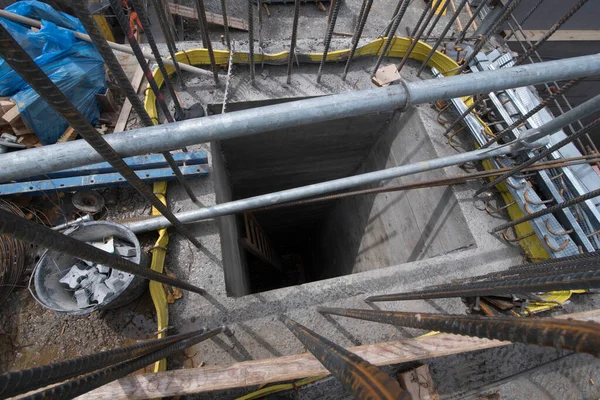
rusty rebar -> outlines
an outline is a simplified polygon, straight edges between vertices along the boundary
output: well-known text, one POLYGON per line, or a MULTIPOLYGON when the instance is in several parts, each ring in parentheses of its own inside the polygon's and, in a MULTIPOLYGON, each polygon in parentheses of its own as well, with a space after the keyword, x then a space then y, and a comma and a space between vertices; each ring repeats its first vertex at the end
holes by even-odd
POLYGON ((372 76, 376 76, 375 75, 384 57, 386 57, 390 48, 392 42, 395 38, 396 33, 399 26, 403 18, 410 3, 410 0, 399 0, 398 5, 399 11, 395 14, 393 22, 389 30, 384 36, 386 39, 383 47, 374 67, 372 71, 372 76))
POLYGON ((295 52, 297 37, 300 9, 300 0, 295 0, 294 13, 292 27, 292 31, 290 44, 290 48, 288 57, 287 70, 287 84, 291 84, 291 78, 293 67, 293 63, 295 56, 295 52))
POLYGON ((428 0, 426 7, 422 16, 427 12, 429 13, 426 19, 420 26, 416 26, 410 38, 411 42, 399 65, 396 67, 399 74, 410 57, 414 49, 418 43, 424 31, 431 20, 434 14, 435 8, 428 9, 431 5, 433 0, 428 0))
POLYGON ((600 324, 593 322, 547 318, 526 318, 497 316, 491 317, 464 315, 436 314, 353 309, 318 307, 320 313, 407 327, 437 331, 468 336, 544 346, 600 356, 600 324))
POLYGON ((292 332, 323 366, 333 374, 347 390, 351 391, 356 399, 409 399, 410 397, 400 386, 398 382, 380 369, 351 352, 321 336, 291 319, 285 318, 285 324, 292 332))
POLYGON ((372 296, 365 300, 370 302, 414 300, 462 297, 484 296, 497 294, 508 295, 515 293, 538 292, 546 292, 556 290, 570 290, 600 288, 600 271, 595 271, 552 273, 542 277, 505 279, 493 280, 468 284, 449 284, 442 288, 434 287, 412 292, 372 296))
POLYGON ((475 10, 472 14, 471 18, 467 21, 463 30, 456 40, 457 43, 464 41, 469 27, 472 25, 475 20, 480 14, 488 2, 488 0, 482 0, 475 10))
MULTIPOLYGON (((432 23, 428 31, 424 34, 424 38, 427 39, 432 34, 433 30, 437 25, 439 21, 446 11, 450 3, 450 0, 442 0, 440 1, 445 1, 441 9, 437 9, 439 8, 439 3, 435 4, 433 7, 439 11, 437 11, 437 15, 436 17, 432 23)), ((454 21, 452 17, 451 16, 450 21, 451 19, 450 23, 451 25, 454 21)), ((441 37, 445 36, 443 34, 439 36, 441 37)))
POLYGON ((363 0, 361 11, 359 18, 357 30, 356 30, 352 40, 352 44, 348 58, 342 75, 342 80, 345 80, 351 63, 362 35, 363 30, 371 10, 373 0, 363 0))
POLYGON ((216 63, 214 53, 210 36, 208 29, 208 24, 207 20, 205 7, 204 0, 196 0, 198 18, 199 22, 200 22, 204 45, 207 49, 209 56, 213 73, 213 77, 216 85, 220 84, 219 83, 218 71, 219 67, 216 63))

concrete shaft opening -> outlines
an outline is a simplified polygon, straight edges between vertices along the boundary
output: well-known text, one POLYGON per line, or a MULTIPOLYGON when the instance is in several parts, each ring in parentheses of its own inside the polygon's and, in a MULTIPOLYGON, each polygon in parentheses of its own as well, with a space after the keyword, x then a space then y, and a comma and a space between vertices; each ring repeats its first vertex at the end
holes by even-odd
MULTIPOLYGON (((451 187, 440 187, 356 196, 322 202, 259 210, 220 218, 221 243, 227 292, 229 296, 238 296, 352 274, 432 257, 471 247, 474 241, 451 187)), ((418 110, 376 113, 222 141, 213 143, 213 164, 215 171, 217 202, 224 202, 420 161, 436 158, 435 152, 418 110)), ((371 187, 400 185, 411 182, 446 177, 443 169, 388 181, 371 187)), ((264 102, 233 103, 230 111, 262 106, 264 102)))

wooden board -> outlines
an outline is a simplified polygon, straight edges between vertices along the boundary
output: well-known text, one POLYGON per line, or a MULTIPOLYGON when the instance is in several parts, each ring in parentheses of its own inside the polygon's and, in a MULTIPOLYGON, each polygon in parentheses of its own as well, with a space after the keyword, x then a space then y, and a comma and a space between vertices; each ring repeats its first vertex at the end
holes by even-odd
MULTIPOLYGON (((178 15, 182 17, 193 19, 199 19, 195 8, 184 6, 179 4, 169 3, 169 8, 172 14, 178 15)), ((228 17, 228 24, 229 28, 236 29, 244 31, 248 31, 248 22, 244 19, 232 17, 228 17)), ((223 26, 223 15, 210 12, 206 12, 207 22, 210 24, 220 25, 223 26)))
MULTIPOLYGON (((154 374, 146 374, 130 376, 115 381, 79 397, 77 399, 106 399, 110 400, 125 399, 142 399, 184 395, 202 392, 258 385, 330 374, 309 352, 295 355, 259 360, 247 361, 226 365, 168 371, 154 374)), ((472 351, 504 346, 512 343, 448 334, 438 334, 420 338, 352 347, 348 349, 376 366, 402 363, 472 351)), ((574 319, 598 322, 600 318, 600 309, 585 312, 564 315, 556 317, 562 319, 574 319)))
POLYGON ((427 365, 423 365, 399 375, 399 381, 402 388, 408 392, 413 400, 440 400, 440 398, 435 387, 431 374, 427 365))
MULTIPOLYGON (((125 99, 118 118, 114 128, 113 132, 123 132, 126 126, 132 109, 132 105, 128 99, 125 99)), ((134 76, 131 83, 134 90, 138 91, 144 75, 142 68, 138 66, 134 76)))

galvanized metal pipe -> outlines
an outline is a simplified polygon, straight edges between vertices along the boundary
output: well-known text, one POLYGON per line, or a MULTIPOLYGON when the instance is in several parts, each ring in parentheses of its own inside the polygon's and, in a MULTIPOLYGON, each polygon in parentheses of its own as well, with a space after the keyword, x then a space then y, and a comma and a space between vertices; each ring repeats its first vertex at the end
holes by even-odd
POLYGON ((468 0, 462 0, 455 12, 450 18, 450 19, 440 36, 423 62, 416 75, 419 76, 427 65, 435 53, 437 49, 444 39, 446 35, 453 25, 455 21, 458 17, 460 13, 466 5, 468 0))
POLYGON ((315 357, 318 361, 338 379, 342 385, 358 399, 403 400, 413 399, 410 395, 400 387, 399 383, 383 371, 355 354, 319 335, 293 320, 286 318, 284 322, 287 327, 315 357))
MULTIPOLYGON (((42 28, 42 23, 38 20, 21 16, 4 10, 0 10, 0 16, 9 20, 27 25, 33 27, 38 28, 42 28)), ((212 73, 197 67, 186 64, 180 64, 180 68, 185 71, 193 73, 197 75, 210 77, 212 73)), ((134 55, 134 53, 130 46, 120 44, 112 42, 108 42, 112 50, 134 55)), ((75 37, 86 42, 93 43, 89 35, 62 27, 59 28, 72 32, 75 37)), ((144 57, 153 61, 157 61, 155 57, 151 52, 143 51, 144 57)), ((166 58, 162 58, 163 63, 170 66, 174 66, 174 62, 166 58)))
MULTIPOLYGON (((319 97, 206 117, 108 135, 103 138, 123 157, 163 151, 200 143, 250 135, 381 111, 393 110, 434 101, 499 90, 536 84, 556 80, 566 80, 600 73, 600 54, 578 57, 473 74, 410 82, 405 84, 319 97)), ((83 140, 69 142, 7 153, 0 155, 0 182, 4 182, 74 167, 101 162, 102 158, 83 140)))
POLYGON ((567 320, 552 318, 522 318, 502 316, 494 317, 489 317, 469 315, 432 314, 426 313, 400 312, 377 310, 318 307, 320 313, 407 327, 437 331, 455 334, 544 346, 592 354, 596 357, 600 356, 600 324, 594 322, 567 320))

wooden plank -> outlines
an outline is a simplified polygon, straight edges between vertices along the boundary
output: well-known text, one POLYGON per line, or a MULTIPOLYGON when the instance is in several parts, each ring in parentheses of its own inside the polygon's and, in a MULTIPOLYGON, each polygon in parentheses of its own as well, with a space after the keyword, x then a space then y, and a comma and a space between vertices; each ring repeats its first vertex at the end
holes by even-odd
MULTIPOLYGON (((114 128, 113 132, 123 132, 126 126, 132 109, 132 105, 128 99, 125 99, 118 118, 114 128)), ((131 83, 137 94, 137 92, 144 76, 142 68, 138 66, 135 73, 131 83)))
POLYGON ((440 398, 435 387, 428 365, 424 365, 400 374, 399 377, 400 386, 408 392, 413 400, 439 400, 440 398))
POLYGON ((74 140, 77 136, 77 132, 75 131, 73 127, 69 126, 65 131, 59 138, 56 143, 61 143, 74 140))
MULTIPOLYGON (((258 385, 329 374, 317 359, 308 353, 260 360, 255 360, 236 363, 230 365, 208 366, 201 368, 175 370, 152 374, 133 375, 115 381, 79 397, 77 399, 142 399, 184 395, 210 391, 258 385)), ((349 350, 375 365, 390 365, 467 352, 504 346, 512 343, 448 334, 438 334, 414 339, 350 347, 349 350)), ((560 319, 573 319, 599 322, 600 318, 600 309, 590 311, 556 316, 560 319)))
POLYGON ((12 124, 16 123, 17 119, 20 118, 20 113, 17 106, 15 104, 13 107, 3 114, 2 118, 3 120, 12 125, 12 124))
MULTIPOLYGON (((179 4, 169 3, 169 8, 172 14, 178 15, 182 17, 193 19, 198 19, 197 13, 195 8, 184 6, 179 4)), ((248 31, 248 22, 245 20, 240 18, 230 17, 228 15, 228 24, 230 29, 236 29, 244 31, 248 31)), ((210 12, 206 12, 207 20, 208 23, 211 24, 223 26, 223 16, 220 14, 210 12)))

